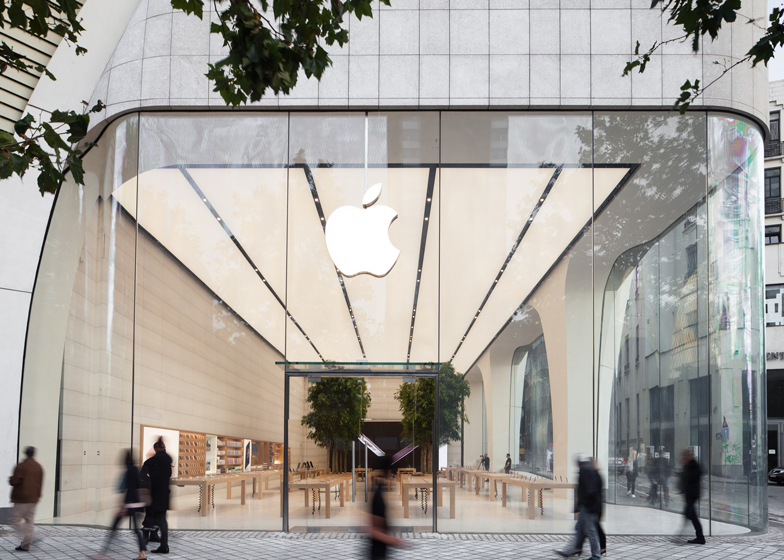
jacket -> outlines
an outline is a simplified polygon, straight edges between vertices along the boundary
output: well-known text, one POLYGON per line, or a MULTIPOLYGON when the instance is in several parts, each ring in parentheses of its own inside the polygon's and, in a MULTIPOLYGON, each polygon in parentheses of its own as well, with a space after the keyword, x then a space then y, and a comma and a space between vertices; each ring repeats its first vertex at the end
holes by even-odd
POLYGON ((583 509, 587 510, 590 514, 600 515, 602 511, 602 479, 598 472, 589 464, 582 464, 579 470, 579 478, 577 492, 577 500, 576 509, 579 511, 583 509))
POLYGON ((140 480, 141 486, 150 489, 150 495, 152 503, 147 508, 152 511, 165 511, 169 509, 170 501, 170 482, 172 474, 172 459, 165 451, 161 450, 143 464, 141 471, 140 480))
POLYGON ((12 476, 11 476, 8 483, 12 486, 11 499, 12 502, 22 504, 37 503, 40 499, 42 492, 43 470, 41 466, 35 459, 30 457, 17 465, 12 476))
POLYGON ((680 490, 687 501, 695 501, 700 498, 701 490, 700 482, 702 475, 702 470, 698 462, 692 458, 683 468, 680 478, 680 490))
POLYGON ((125 495, 124 504, 136 504, 141 503, 139 492, 139 477, 140 479, 139 469, 134 465, 128 465, 123 476, 123 486, 125 489, 125 495))

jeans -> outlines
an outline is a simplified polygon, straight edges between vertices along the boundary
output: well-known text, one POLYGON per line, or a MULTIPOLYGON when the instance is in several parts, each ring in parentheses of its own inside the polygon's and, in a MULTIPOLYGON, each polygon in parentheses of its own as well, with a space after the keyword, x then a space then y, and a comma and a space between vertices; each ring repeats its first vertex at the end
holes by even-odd
POLYGON ((34 529, 34 522, 36 503, 14 503, 13 507, 11 523, 15 530, 23 539, 20 546, 25 550, 29 549, 32 540, 34 529))
POLYGON ((636 478, 636 476, 632 473, 626 473, 627 483, 627 491, 633 493, 631 494, 635 494, 636 478))
POLYGON ((151 511, 149 507, 147 509, 147 514, 145 518, 144 526, 149 527, 158 526, 161 534, 160 548, 164 549, 168 549, 168 525, 166 517, 166 510, 155 511, 151 511))
POLYGON ((704 536, 701 524, 695 507, 696 499, 687 499, 685 508, 684 515, 687 520, 691 521, 693 525, 698 539, 704 539, 704 536))
POLYGON ((124 508, 120 510, 116 516, 105 546, 105 550, 107 550, 116 533, 117 528, 121 521, 127 516, 131 519, 133 529, 136 534, 140 551, 146 551, 146 547, 143 535, 142 535, 137 518, 137 513, 139 513, 141 509, 128 509, 124 508))
POLYGON ((589 513, 586 509, 581 509, 578 516, 575 539, 571 550, 577 550, 581 549, 585 536, 587 536, 590 544, 591 554, 591 560, 601 560, 601 551, 598 530, 598 515, 589 513))

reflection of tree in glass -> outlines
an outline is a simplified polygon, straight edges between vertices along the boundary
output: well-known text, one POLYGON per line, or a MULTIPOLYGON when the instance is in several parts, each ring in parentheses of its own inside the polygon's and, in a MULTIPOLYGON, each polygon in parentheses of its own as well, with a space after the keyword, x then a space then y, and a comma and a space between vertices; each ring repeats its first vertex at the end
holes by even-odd
POLYGON ((311 408, 310 412, 302 417, 300 424, 309 428, 308 438, 314 441, 317 446, 328 449, 329 456, 329 468, 334 472, 338 471, 343 472, 347 470, 348 460, 348 452, 351 448, 351 444, 361 433, 363 420, 366 416, 371 397, 364 378, 337 378, 327 377, 309 387, 307 400, 311 408))
MULTIPOLYGON (((419 378, 416 382, 403 384, 395 395, 400 404, 400 409, 403 413, 403 427, 402 436, 406 443, 420 447, 420 470, 424 473, 431 472, 433 444, 432 440, 433 422, 435 415, 435 378, 419 378)), ((470 396, 470 385, 461 374, 456 373, 452 364, 446 363, 441 366, 439 373, 439 403, 438 446, 462 439, 461 421, 469 422, 465 409, 465 399, 470 396)))

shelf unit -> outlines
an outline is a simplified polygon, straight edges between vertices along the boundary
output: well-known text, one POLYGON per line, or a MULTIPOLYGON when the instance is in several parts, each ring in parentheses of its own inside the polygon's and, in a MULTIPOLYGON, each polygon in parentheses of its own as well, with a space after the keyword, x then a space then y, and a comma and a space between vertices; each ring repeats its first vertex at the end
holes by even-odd
POLYGON ((205 434, 181 431, 179 434, 179 446, 178 477, 197 476, 204 476, 206 473, 206 438, 205 434))
POLYGON ((243 467, 243 440, 224 436, 218 436, 217 443, 217 469, 219 473, 224 473, 242 471, 243 467))

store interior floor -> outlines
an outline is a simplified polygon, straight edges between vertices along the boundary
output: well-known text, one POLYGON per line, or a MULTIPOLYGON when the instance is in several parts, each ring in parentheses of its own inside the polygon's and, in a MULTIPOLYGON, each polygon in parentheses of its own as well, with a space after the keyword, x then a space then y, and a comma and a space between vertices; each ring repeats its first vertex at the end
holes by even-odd
MULTIPOLYGON (((557 497, 550 491, 543 492, 544 513, 537 507, 535 519, 528 519, 528 509, 518 487, 508 492, 507 507, 502 507, 501 496, 494 497, 488 488, 481 489, 479 495, 459 486, 456 490, 456 510, 454 519, 449 519, 449 490, 444 491, 443 506, 438 510, 438 532, 481 533, 570 533, 574 531, 573 499, 571 490, 565 497, 557 497)), ((197 493, 175 497, 168 518, 171 529, 280 531, 282 527, 279 485, 274 481, 259 500, 252 496, 252 490, 248 488, 245 505, 240 505, 239 486, 233 488, 232 499, 227 499, 224 488, 216 489, 213 508, 204 517, 198 512, 199 498, 197 493)), ((369 507, 364 500, 364 483, 358 482, 355 503, 350 503, 350 493, 344 508, 340 506, 339 499, 331 493, 331 518, 327 519, 323 494, 320 510, 317 501, 315 513, 311 502, 306 508, 302 490, 290 493, 290 531, 355 531, 367 524, 369 507)), ((682 531, 683 518, 679 514, 646 507, 607 504, 603 523, 608 534, 671 535, 682 531)), ((423 511, 421 496, 410 495, 410 517, 405 520, 398 487, 385 494, 391 526, 396 529, 411 528, 418 532, 432 531, 432 495, 427 498, 427 514, 423 511)), ((730 535, 747 533, 748 529, 738 525, 712 521, 711 535, 730 535)), ((707 533, 708 520, 702 520, 707 533)), ((367 499, 373 499, 370 491, 367 499)))

